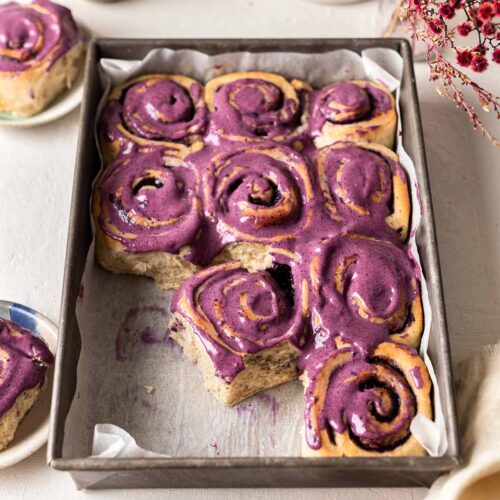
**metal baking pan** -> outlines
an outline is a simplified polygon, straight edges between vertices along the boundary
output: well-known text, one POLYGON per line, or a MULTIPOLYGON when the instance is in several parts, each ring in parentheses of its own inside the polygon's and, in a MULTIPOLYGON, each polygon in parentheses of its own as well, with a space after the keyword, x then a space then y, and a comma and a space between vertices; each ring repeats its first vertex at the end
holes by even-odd
POLYGON ((459 464, 459 448, 453 391, 449 344, 431 199, 411 50, 407 41, 402 39, 236 39, 232 40, 134 39, 101 39, 91 41, 86 66, 86 79, 69 226, 57 360, 56 364, 47 463, 56 470, 69 471, 79 487, 79 477, 90 474, 96 479, 91 488, 212 487, 347 487, 428 486, 442 473, 459 464), (270 458, 139 458, 135 459, 67 458, 63 457, 64 424, 75 392, 77 364, 81 345, 75 310, 79 287, 92 235, 88 208, 92 182, 99 169, 99 158, 93 130, 97 106, 102 94, 98 74, 99 58, 141 59, 153 48, 193 49, 212 54, 236 51, 284 51, 315 53, 345 48, 357 51, 376 46, 394 49, 404 58, 404 70, 400 104, 405 135, 403 140, 406 150, 415 163, 419 184, 423 214, 419 232, 419 250, 428 285, 433 317, 428 351, 436 371, 447 429, 449 447, 443 457, 363 458, 312 458, 292 457, 270 458))

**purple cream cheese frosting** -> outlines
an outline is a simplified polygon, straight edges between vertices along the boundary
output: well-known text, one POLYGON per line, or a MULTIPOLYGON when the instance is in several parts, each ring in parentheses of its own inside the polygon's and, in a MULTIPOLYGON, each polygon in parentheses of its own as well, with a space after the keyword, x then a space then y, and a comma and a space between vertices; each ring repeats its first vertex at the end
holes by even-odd
POLYGON ((44 385, 48 365, 54 362, 53 356, 43 340, 10 321, 0 318, 0 417, 13 406, 19 395, 28 390, 44 385))
POLYGON ((172 311, 176 312, 187 307, 196 313, 190 317, 194 329, 204 345, 215 366, 217 374, 228 383, 244 369, 243 354, 254 353, 287 340, 298 348, 304 337, 304 320, 300 306, 300 290, 296 288, 296 298, 287 297, 275 279, 272 270, 250 273, 234 262, 197 273, 181 285, 172 299, 172 311), (205 327, 208 321, 210 328, 205 327))
MULTIPOLYGON (((352 352, 352 356, 332 372, 328 378, 325 399, 316 420, 319 430, 330 428, 335 434, 342 434, 347 430, 351 438, 362 448, 373 451, 387 451, 395 448, 410 436, 409 426, 417 410, 415 397, 409 384, 400 370, 395 366, 396 360, 392 360, 363 358, 360 353, 349 349, 341 349, 337 354, 352 352)), ((311 419, 313 407, 319 404, 314 396, 316 379, 325 367, 325 360, 332 355, 331 351, 319 361, 316 359, 322 355, 320 349, 309 363, 308 374, 311 382, 306 390, 305 429, 307 444, 314 449, 319 449, 322 444, 320 434, 316 431, 311 419)), ((412 355, 418 356, 417 351, 404 346, 401 348, 411 351, 412 355)))
POLYGON ((310 99, 311 113, 310 129, 313 137, 320 135, 326 121, 336 124, 344 124, 358 122, 372 118, 391 109, 392 102, 388 94, 380 89, 368 83, 363 87, 351 82, 340 82, 330 84, 323 88, 313 92, 310 99))
POLYGON ((317 292, 312 306, 320 322, 316 327, 316 346, 334 345, 334 339, 339 336, 343 341, 354 345, 367 355, 378 343, 385 341, 390 333, 401 331, 412 319, 409 313, 411 302, 420 292, 416 278, 417 271, 415 262, 410 259, 403 246, 391 242, 353 235, 345 235, 327 240, 323 240, 317 248, 311 266, 312 279, 317 292))
POLYGON ((165 142, 177 142, 184 145, 188 145, 205 132, 207 120, 207 108, 202 98, 203 90, 202 86, 193 80, 177 81, 166 75, 159 74, 137 79, 130 84, 115 90, 105 107, 102 118, 103 134, 108 142, 119 141, 122 153, 135 152, 138 145, 134 143, 134 139, 150 141, 149 145, 157 144, 160 148, 165 148, 165 142))
POLYGON ((99 204, 96 208, 100 227, 108 236, 121 242, 128 252, 137 253, 160 251, 174 253, 187 246, 190 250, 186 257, 194 263, 208 263, 217 250, 208 248, 203 229, 206 225, 203 218, 201 201, 198 195, 199 176, 197 171, 187 163, 174 157, 155 152, 144 154, 133 154, 122 156, 108 167, 99 183, 99 204))
POLYGON ((49 57, 49 69, 54 62, 66 53, 77 43, 81 40, 78 28, 69 9, 58 4, 45 0, 35 0, 30 4, 20 4, 15 1, 0 5, 0 72, 21 72, 41 63, 49 57))
POLYGON ((239 140, 245 143, 245 138, 276 140, 282 142, 295 136, 301 121, 302 107, 300 96, 295 100, 285 96, 280 88, 272 82, 256 78, 244 78, 227 83, 219 88, 214 98, 214 104, 215 110, 212 116, 212 130, 216 135, 226 139, 239 140))

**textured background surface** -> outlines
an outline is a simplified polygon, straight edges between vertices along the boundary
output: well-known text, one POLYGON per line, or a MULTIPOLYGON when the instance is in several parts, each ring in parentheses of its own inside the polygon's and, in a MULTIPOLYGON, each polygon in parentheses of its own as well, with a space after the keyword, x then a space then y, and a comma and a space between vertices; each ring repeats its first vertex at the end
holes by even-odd
MULTIPOLYGON (((416 64, 416 74, 421 103, 440 251, 452 349, 455 359, 461 358, 480 344, 493 342, 500 339, 497 327, 500 323, 500 244, 498 190, 500 183, 500 152, 470 128, 467 117, 438 95, 428 81, 428 72, 425 64, 416 64)), ((60 121, 30 130, 0 129, 0 297, 28 305, 58 321, 79 112, 75 111, 60 121)), ((302 0, 124 0, 112 4, 93 3, 86 0, 62 0, 96 35, 148 37, 352 37, 377 35, 373 22, 377 8, 376 1, 341 7, 331 7, 306 3, 302 0)), ((103 499, 210 498, 238 499, 287 498, 299 500, 313 498, 360 500, 375 498, 400 500, 419 499, 425 497, 426 489, 302 490, 216 490, 100 492, 76 493, 68 475, 45 467, 45 449, 21 464, 0 472, 0 498, 37 498, 54 500, 86 497, 103 499)), ((500 76, 497 66, 486 77, 491 89, 500 76)), ((492 115, 486 122, 500 135, 498 123, 492 115)))

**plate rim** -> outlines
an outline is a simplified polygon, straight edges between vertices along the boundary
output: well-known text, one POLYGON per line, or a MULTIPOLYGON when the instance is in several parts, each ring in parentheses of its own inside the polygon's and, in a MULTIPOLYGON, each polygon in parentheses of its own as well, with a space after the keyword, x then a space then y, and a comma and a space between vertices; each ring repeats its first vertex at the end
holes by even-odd
MULTIPOLYGON (((47 443, 48 437, 51 405, 49 405, 46 415, 39 427, 35 429, 30 435, 12 447, 9 445, 4 450, 0 451, 0 470, 14 465, 28 458, 34 454, 47 443)), ((54 356, 56 355, 58 336, 58 328, 56 324, 45 315, 30 307, 20 303, 7 300, 0 299, 0 306, 5 306, 9 312, 11 306, 19 306, 28 315, 36 318, 37 323, 41 323, 44 327, 45 336, 38 331, 34 332, 36 336, 37 332, 41 338, 45 340, 50 350, 54 356)), ((53 367, 51 370, 52 377, 47 381, 50 386, 53 382, 53 367)), ((9 318, 5 317, 0 307, 0 318, 4 318, 13 321, 9 318)), ((21 426, 23 422, 22 420, 19 425, 21 426)), ((48 386, 46 390, 50 390, 48 386)))

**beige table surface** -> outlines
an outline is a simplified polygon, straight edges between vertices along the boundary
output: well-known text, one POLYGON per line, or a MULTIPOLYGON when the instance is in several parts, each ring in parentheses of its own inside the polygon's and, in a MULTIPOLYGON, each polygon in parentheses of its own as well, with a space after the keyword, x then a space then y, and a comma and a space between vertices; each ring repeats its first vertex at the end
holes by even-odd
MULTIPOLYGON (((500 152, 478 134, 472 131, 465 115, 437 94, 428 80, 427 66, 417 63, 416 69, 424 126, 453 354, 457 360, 483 343, 499 340, 500 310, 500 152)), ((0 297, 29 305, 57 321, 59 313, 68 218, 79 115, 78 109, 57 122, 29 130, 0 129, 0 297)), ((340 37, 371 36, 375 34, 373 22, 377 7, 375 1, 341 7, 332 7, 310 4, 302 0, 123 0, 113 4, 92 3, 86 0, 64 0, 78 18, 99 35, 149 37, 340 37)), ((425 497, 426 489, 216 490, 165 490, 76 492, 68 475, 49 469, 45 464, 45 448, 23 463, 0 472, 0 499, 32 499, 69 500, 74 498, 127 499, 185 498, 194 499, 280 499, 363 499, 380 498, 394 500, 420 499, 425 497)), ((491 89, 500 76, 498 67, 487 76, 491 89)), ((500 136, 499 124, 491 115, 488 121, 500 136)))

